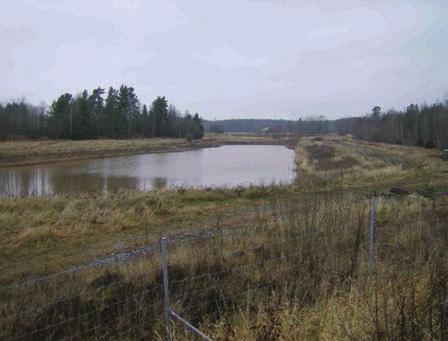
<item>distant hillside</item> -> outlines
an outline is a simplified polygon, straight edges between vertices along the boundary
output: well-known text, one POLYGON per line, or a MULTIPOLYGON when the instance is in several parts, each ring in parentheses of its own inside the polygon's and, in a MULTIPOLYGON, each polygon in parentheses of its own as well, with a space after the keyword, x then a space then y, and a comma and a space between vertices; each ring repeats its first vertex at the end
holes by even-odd
POLYGON ((279 127, 286 130, 295 122, 291 120, 258 119, 227 119, 225 120, 207 121, 203 121, 203 124, 206 131, 210 131, 212 126, 221 127, 225 132, 252 133, 259 133, 265 128, 279 127))
POLYGON ((211 132, 242 133, 261 133, 265 130, 288 133, 311 134, 334 133, 332 132, 343 133, 351 133, 352 131, 353 123, 359 118, 353 117, 349 118, 346 118, 334 120, 292 120, 256 119, 232 119, 209 121, 203 121, 203 124, 206 131, 211 132))

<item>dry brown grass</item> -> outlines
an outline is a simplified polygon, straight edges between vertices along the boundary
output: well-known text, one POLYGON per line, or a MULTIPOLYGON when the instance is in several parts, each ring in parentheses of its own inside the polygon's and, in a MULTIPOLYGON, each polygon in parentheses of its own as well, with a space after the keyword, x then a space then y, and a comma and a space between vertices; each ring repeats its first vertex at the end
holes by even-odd
POLYGON ((150 242, 157 240, 162 233, 171 234, 197 231, 214 227, 219 220, 225 228, 238 228, 252 223, 251 219, 258 205, 263 201, 275 195, 289 195, 291 188, 276 186, 241 189, 200 190, 143 192, 126 190, 105 194, 71 194, 46 197, 28 197, 0 200, 0 283, 7 283, 24 277, 37 276, 85 263, 97 257, 101 257, 123 250, 131 250, 150 242))
MULTIPOLYGON (((333 146, 321 144, 312 144, 305 147, 308 153, 313 160, 325 160, 333 158, 335 156, 336 152, 335 148, 333 146)), ((311 140, 314 141, 319 141, 319 142, 323 141, 323 137, 318 140, 315 139, 315 138, 311 140)))
POLYGON ((316 189, 323 188, 328 189, 332 187, 355 188, 364 188, 379 189, 386 186, 409 186, 413 188, 417 185, 431 187, 436 187, 440 185, 446 185, 446 175, 448 171, 448 163, 440 159, 436 151, 416 147, 400 146, 354 140, 348 136, 328 135, 317 138, 305 137, 300 140, 296 149, 297 155, 296 160, 298 168, 298 179, 307 186, 316 189))
POLYGON ((120 140, 106 139, 75 141, 53 140, 31 141, 18 141, 0 142, 0 167, 24 165, 84 159, 150 153, 181 151, 207 147, 216 147, 227 144, 283 144, 291 147, 291 137, 284 137, 276 138, 266 135, 259 136, 251 135, 215 134, 208 133, 202 140, 194 140, 190 142, 184 139, 163 138, 145 139, 130 139, 120 140))
MULTIPOLYGON (((445 305, 447 280, 446 225, 448 221, 448 201, 442 197, 434 201, 417 196, 405 198, 382 198, 379 207, 377 272, 370 275, 367 271, 369 223, 369 198, 349 195, 320 195, 315 197, 273 201, 269 205, 270 210, 259 210, 256 227, 237 233, 192 241, 179 242, 170 246, 170 285, 171 301, 175 310, 213 338, 219 340, 270 340, 349 339, 360 340, 383 339, 444 339, 448 334, 445 305)), ((164 336, 160 263, 156 253, 129 263, 102 269, 96 269, 9 291, 2 301, 3 330, 10 336, 31 334, 30 338, 59 339, 63 337, 120 339, 124 330, 124 337, 130 339, 151 338, 160 339, 164 336), (43 328, 63 323, 63 327, 43 328)), ((178 326, 174 326, 175 340, 189 340, 193 336, 178 326)))
POLYGON ((306 151, 308 156, 313 163, 314 170, 318 172, 323 171, 339 170, 343 170, 352 168, 357 165, 359 165, 359 161, 354 158, 350 156, 345 156, 341 157, 337 152, 336 148, 331 145, 325 144, 323 143, 324 139, 322 138, 314 138, 310 141, 318 141, 319 143, 315 143, 305 146, 306 151))
MULTIPOLYGON (((372 190, 384 191, 397 184, 426 194, 446 188, 446 163, 433 157, 432 151, 422 149, 356 141, 346 137, 329 136, 316 138, 303 138, 297 147, 298 185, 292 186, 227 190, 143 193, 128 191, 99 195, 73 195, 0 201, 1 266, 4 284, 21 281, 21 276, 40 275, 81 263, 91 257, 115 251, 118 242, 131 249, 157 239, 161 233, 188 232, 199 225, 213 227, 218 232, 215 237, 179 243, 170 247, 170 286, 172 303, 176 311, 217 340, 299 340, 446 339, 448 335, 447 306, 447 280, 448 202, 446 196, 435 196, 435 200, 416 194, 403 198, 386 195, 380 197, 378 209, 378 232, 377 271, 373 276, 368 274, 369 194, 372 190), (323 149, 311 145, 324 145, 335 154, 326 158, 335 162, 350 157, 360 163, 349 168, 318 171, 311 151, 323 149), (224 233, 234 228, 234 234, 224 233)), ((160 259, 156 253, 126 263, 83 271, 26 286, 1 290, 0 321, 4 338, 29 334, 28 339, 60 339, 64 337, 79 339, 163 339, 163 322, 160 259)), ((189 340, 192 336, 182 328, 174 327, 175 340, 189 340)))

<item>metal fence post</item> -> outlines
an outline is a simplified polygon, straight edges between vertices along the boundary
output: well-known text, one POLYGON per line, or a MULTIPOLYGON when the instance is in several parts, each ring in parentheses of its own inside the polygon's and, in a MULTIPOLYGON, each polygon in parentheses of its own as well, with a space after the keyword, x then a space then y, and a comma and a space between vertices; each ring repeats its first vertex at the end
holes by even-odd
POLYGON ((187 321, 181 317, 176 313, 173 311, 171 311, 171 315, 173 319, 175 319, 179 322, 181 323, 193 333, 199 337, 206 341, 213 341, 212 339, 203 333, 202 332, 187 321))
POLYGON ((161 248, 162 266, 163 276, 164 298, 164 312, 165 318, 166 340, 171 341, 171 330, 170 321, 171 315, 169 300, 168 274, 168 260, 167 241, 167 237, 162 237, 161 242, 161 248))
POLYGON ((376 214, 377 198, 375 193, 374 193, 371 198, 371 207, 370 226, 370 230, 369 253, 369 272, 371 272, 375 271, 376 259, 376 214))
POLYGON ((167 341, 171 341, 171 320, 174 319, 180 323, 189 330, 196 335, 207 341, 212 341, 212 339, 210 338, 195 327, 172 310, 170 306, 169 296, 168 275, 168 251, 167 249, 168 241, 166 237, 161 237, 161 252, 162 264, 163 278, 164 300, 164 315, 165 319, 166 339, 167 341))

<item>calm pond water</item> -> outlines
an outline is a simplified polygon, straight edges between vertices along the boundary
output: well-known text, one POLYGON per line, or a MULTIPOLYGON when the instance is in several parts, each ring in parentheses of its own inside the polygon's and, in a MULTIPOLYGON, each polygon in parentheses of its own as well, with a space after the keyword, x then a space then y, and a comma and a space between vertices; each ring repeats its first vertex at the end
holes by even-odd
POLYGON ((17 167, 0 169, 0 197, 5 197, 23 195, 45 195, 58 193, 100 191, 109 191, 121 188, 137 189, 147 191, 157 188, 169 188, 183 186, 187 187, 220 186, 228 187, 269 184, 274 183, 291 183, 295 177, 294 166, 294 151, 290 150, 283 146, 265 145, 233 145, 214 148, 207 148, 190 151, 154 154, 146 154, 50 164, 25 167, 17 167))

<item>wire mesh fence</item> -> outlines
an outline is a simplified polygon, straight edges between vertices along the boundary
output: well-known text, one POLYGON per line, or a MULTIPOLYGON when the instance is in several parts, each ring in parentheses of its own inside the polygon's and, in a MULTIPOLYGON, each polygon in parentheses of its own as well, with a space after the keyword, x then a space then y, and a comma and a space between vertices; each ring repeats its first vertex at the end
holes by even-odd
MULTIPOLYGON (((197 328, 240 311, 257 312, 261 301, 265 302, 264 309, 274 311, 283 309, 280 297, 299 302, 311 302, 318 297, 317 287, 325 281, 335 290, 344 288, 357 276, 368 276, 369 244, 371 218, 369 202, 347 202, 342 208, 330 201, 320 201, 303 207, 292 204, 271 208, 272 218, 268 224, 259 223, 256 227, 227 230, 213 228, 205 232, 179 235, 167 239, 170 259, 168 267, 170 304, 174 312, 197 328)), ((0 310, 1 330, 0 339, 11 340, 45 339, 49 340, 114 339, 164 338, 166 330, 162 265, 159 241, 146 246, 145 252, 136 252, 129 263, 119 260, 73 271, 64 271, 0 288, 1 301, 0 310)), ((378 203, 376 239, 376 261, 380 264, 408 242, 403 236, 431 219, 431 233, 443 233, 448 229, 442 215, 435 214, 438 210, 446 212, 448 206, 443 193, 438 202, 414 213, 413 217, 400 216, 400 204, 391 215, 378 203)))

